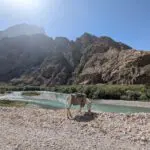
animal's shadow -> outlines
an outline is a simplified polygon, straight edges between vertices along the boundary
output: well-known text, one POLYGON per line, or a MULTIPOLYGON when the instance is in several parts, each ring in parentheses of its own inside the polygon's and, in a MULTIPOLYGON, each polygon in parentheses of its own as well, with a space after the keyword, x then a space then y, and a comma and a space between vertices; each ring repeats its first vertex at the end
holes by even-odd
POLYGON ((98 114, 93 112, 90 114, 87 113, 87 112, 82 115, 77 115, 72 119, 78 122, 88 122, 93 120, 98 117, 98 114))

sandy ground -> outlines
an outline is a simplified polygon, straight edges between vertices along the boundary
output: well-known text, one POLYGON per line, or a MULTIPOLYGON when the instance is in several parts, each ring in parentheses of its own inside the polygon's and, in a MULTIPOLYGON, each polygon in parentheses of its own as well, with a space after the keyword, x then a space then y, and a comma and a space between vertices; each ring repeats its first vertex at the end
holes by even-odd
POLYGON ((0 150, 64 150, 126 150, 150 150, 150 114, 143 114, 145 113, 128 115, 127 114, 105 113, 93 114, 91 117, 84 113, 79 114, 74 110, 72 110, 74 118, 73 120, 66 119, 66 115, 65 110, 54 110, 35 108, 12 108, 0 107, 0 150))
POLYGON ((146 102, 136 101, 132 101, 118 100, 93 100, 97 103, 102 104, 108 104, 117 105, 130 106, 141 107, 150 108, 150 102, 146 102))

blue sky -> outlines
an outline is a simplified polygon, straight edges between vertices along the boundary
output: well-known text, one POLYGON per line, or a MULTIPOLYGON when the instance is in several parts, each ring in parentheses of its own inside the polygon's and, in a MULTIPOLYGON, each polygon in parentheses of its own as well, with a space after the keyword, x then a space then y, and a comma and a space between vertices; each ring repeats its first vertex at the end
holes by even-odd
POLYGON ((70 39, 74 39, 78 37, 84 33, 84 32, 88 32, 97 36, 101 36, 104 35, 109 36, 118 41, 123 42, 137 49, 146 50, 150 50, 150 0, 0 0, 0 31, 12 25, 22 23, 26 23, 35 24, 43 27, 46 31, 49 36, 53 37, 60 36, 64 36, 70 39), (23 2, 27 1, 33 2, 29 4, 23 2))

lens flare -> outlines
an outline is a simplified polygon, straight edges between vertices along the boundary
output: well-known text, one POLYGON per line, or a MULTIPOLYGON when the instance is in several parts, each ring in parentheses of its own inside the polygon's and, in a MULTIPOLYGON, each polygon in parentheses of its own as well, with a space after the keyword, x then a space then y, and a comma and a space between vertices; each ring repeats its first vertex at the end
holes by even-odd
POLYGON ((5 0, 5 2, 8 6, 9 5, 10 8, 19 9, 23 9, 30 10, 33 9, 31 10, 38 9, 40 6, 39 0, 5 0))

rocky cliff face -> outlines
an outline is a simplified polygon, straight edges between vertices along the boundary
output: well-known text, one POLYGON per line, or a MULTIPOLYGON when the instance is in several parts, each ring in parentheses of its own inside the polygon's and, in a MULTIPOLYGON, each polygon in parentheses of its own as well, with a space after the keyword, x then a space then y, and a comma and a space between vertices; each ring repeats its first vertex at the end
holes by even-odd
POLYGON ((95 46, 90 47, 87 52, 82 56, 81 61, 78 68, 77 69, 77 73, 78 77, 76 81, 77 83, 86 84, 106 83, 121 84, 141 84, 150 83, 150 52, 136 51, 137 50, 127 49, 118 49, 114 47, 108 48, 108 49, 97 45, 93 45, 95 46))
MULTIPOLYGON (((48 85, 73 84, 93 84, 102 83, 125 84, 131 84, 150 83, 150 52, 143 51, 139 51, 135 50, 128 46, 120 42, 117 42, 112 39, 108 37, 97 37, 91 34, 85 33, 75 41, 71 41, 66 38, 62 37, 58 37, 53 39, 43 34, 45 32, 31 32, 32 34, 28 35, 28 34, 12 37, 11 36, 4 38, 0 40, 0 81, 10 82, 10 81, 14 84, 44 85, 50 86, 48 85)), ((29 29, 28 33, 33 28, 31 25, 31 29, 29 29)), ((9 28, 13 30, 13 27, 9 28)), ((18 31, 22 33, 22 30, 18 31)), ((0 31, 0 36, 2 33, 0 31)))

